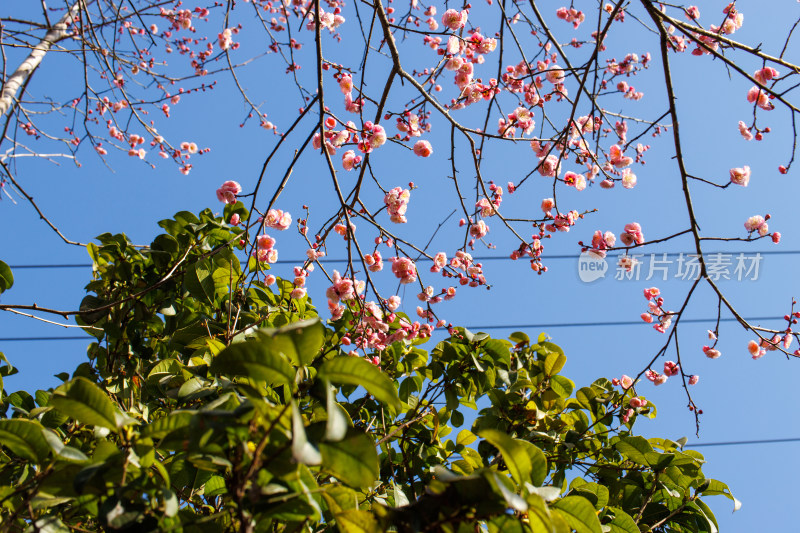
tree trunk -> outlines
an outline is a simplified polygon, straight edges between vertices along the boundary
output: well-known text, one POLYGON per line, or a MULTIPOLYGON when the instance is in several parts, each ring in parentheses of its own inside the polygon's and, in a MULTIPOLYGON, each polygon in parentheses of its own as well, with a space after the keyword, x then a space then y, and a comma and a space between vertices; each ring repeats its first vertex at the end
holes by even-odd
POLYGON ((12 108, 20 88, 37 68, 53 44, 64 38, 69 30, 71 21, 80 8, 81 0, 77 0, 67 11, 59 21, 49 30, 41 41, 34 47, 29 55, 9 78, 3 86, 0 95, 0 117, 4 116, 12 108))

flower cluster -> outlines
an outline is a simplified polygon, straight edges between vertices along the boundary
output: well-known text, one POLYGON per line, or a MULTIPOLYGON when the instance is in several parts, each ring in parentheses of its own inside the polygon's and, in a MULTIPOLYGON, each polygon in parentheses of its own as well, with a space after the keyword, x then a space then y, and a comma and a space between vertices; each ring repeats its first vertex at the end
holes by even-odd
POLYGON ((670 327, 672 320, 673 313, 665 311, 663 307, 664 300, 660 295, 660 290, 655 287, 644 289, 644 296, 648 301, 648 311, 640 315, 642 319, 645 323, 652 323, 656 321, 653 327, 657 332, 664 333, 670 327))
POLYGON ((578 11, 573 8, 560 7, 556 12, 556 16, 560 19, 573 24, 574 29, 577 29, 581 23, 585 20, 585 16, 582 11, 578 11))
POLYGON ((255 257, 261 262, 270 263, 275 263, 278 258, 278 251, 274 248, 276 240, 267 234, 261 234, 256 239, 256 249, 254 252, 255 257))
POLYGON ((390 220, 395 223, 406 223, 407 219, 405 215, 410 197, 410 191, 407 189, 403 189, 400 187, 395 187, 388 192, 384 197, 384 203, 390 216, 390 220))

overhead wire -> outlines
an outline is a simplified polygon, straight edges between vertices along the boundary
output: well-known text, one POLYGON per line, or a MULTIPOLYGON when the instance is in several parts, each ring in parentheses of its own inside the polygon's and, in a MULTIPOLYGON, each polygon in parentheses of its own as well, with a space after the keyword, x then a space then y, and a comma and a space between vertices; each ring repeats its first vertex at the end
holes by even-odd
MULTIPOLYGON (((90 263, 66 263, 64 264, 31 264, 9 265, 10 269, 38 269, 81 268, 90 268, 94 265, 90 263)), ((721 251, 707 252, 705 256, 712 256, 718 254, 732 254, 745 253, 754 255, 758 254, 763 255, 795 255, 800 254, 800 250, 763 250, 749 251, 738 250, 734 251, 721 251)), ((543 255, 542 260, 548 260, 579 259, 581 254, 557 254, 553 255, 543 255)), ((509 256, 473 256, 473 260, 478 262, 503 260, 512 261, 509 256)), ((648 254, 653 256, 664 257, 694 256, 694 253, 680 252, 662 252, 648 254)), ((284 259, 276 261, 274 264, 297 264, 306 261, 306 258, 298 258, 296 259, 284 259)), ((347 263, 349 260, 345 258, 326 258, 323 262, 332 263, 347 263)), ((608 258, 614 258, 619 257, 623 254, 609 254, 608 258)), ((524 261, 524 258, 520 258, 519 261, 524 261)))

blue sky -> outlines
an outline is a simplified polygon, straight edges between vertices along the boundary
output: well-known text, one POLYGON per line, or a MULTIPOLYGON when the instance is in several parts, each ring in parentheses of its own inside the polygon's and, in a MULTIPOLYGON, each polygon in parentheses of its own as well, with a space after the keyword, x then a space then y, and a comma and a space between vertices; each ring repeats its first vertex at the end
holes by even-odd
MULTIPOLYGON (((648 239, 663 237, 689 227, 670 135, 661 135, 646 154, 647 164, 633 169, 639 179, 634 190, 589 188, 581 193, 559 185, 559 207, 599 210, 548 243, 544 257, 549 273, 537 277, 526 261, 503 260, 515 244, 490 218, 492 250, 478 244, 473 255, 497 258, 483 262, 491 288, 461 289, 455 301, 439 304, 437 311, 446 320, 500 337, 520 328, 494 327, 521 324, 532 337, 544 329, 569 357, 564 373, 581 386, 597 378, 637 374, 667 339, 647 325, 585 326, 597 322, 635 321, 646 308, 642 288, 660 286, 668 308, 678 307, 691 284, 675 278, 677 263, 669 264, 669 281, 645 280, 651 253, 692 253, 694 243, 685 237, 642 250, 645 270, 638 280, 618 281, 611 275, 590 284, 578 279, 578 240, 588 241, 596 228, 619 233, 626 222, 640 222, 648 239), (558 324, 563 327, 540 328, 539 324, 558 324)), ((82 168, 65 159, 54 163, 30 157, 16 162, 18 179, 47 214, 69 238, 85 242, 103 232, 125 232, 135 243, 148 243, 160 231, 156 222, 181 210, 223 209, 213 193, 225 179, 237 180, 249 192, 276 137, 253 122, 238 127, 248 112, 224 75, 216 88, 172 107, 170 120, 158 122, 159 132, 176 142, 192 141, 212 151, 193 159, 194 169, 187 177, 150 154, 146 163, 122 154, 109 157, 110 171, 87 146, 78 153, 82 168)), ((687 55, 671 56, 687 165, 692 174, 725 183, 730 168, 750 165, 753 175, 749 186, 719 190, 697 182, 690 186, 704 235, 744 237, 743 221, 751 215, 771 213, 770 226, 783 234, 782 242, 724 243, 706 250, 751 256, 757 252, 800 251, 795 202, 798 191, 795 169, 782 176, 776 169, 790 158, 792 144, 791 117, 782 109, 760 114, 759 123, 773 129, 763 142, 744 142, 736 127, 738 120, 750 121, 752 109, 744 97, 751 84, 728 74, 719 61, 687 55)), ((680 326, 680 347, 686 371, 701 376, 691 393, 703 411, 699 440, 680 384, 673 379, 658 388, 643 382, 637 390, 658 405, 659 418, 636 425, 646 436, 689 437, 690 444, 800 437, 800 417, 793 408, 797 363, 773 352, 754 362, 745 349, 750 336, 733 322, 721 325, 720 359, 708 360, 701 351, 712 323, 691 323, 680 326)), ((790 520, 792 476, 800 466, 796 443, 701 448, 708 460, 706 475, 727 482, 744 506, 733 516, 728 499, 711 500, 723 532, 782 526, 790 520)), ((455 207, 448 157, 449 129, 438 119, 429 136, 435 155, 428 160, 414 157, 401 147, 388 145, 374 154, 374 170, 385 188, 416 183, 402 235, 424 243, 455 207)), ((5 196, 0 205, 2 232, 0 259, 11 265, 89 263, 84 249, 64 245, 23 199, 13 194, 16 206, 5 196)), ((758 279, 721 281, 720 286, 744 317, 775 317, 759 324, 780 328, 793 296, 800 295, 796 272, 798 254, 763 254, 758 279)), ((83 341, 0 342, 0 349, 22 372, 6 381, 7 390, 45 388, 59 383, 52 375, 72 368, 86 356, 83 341)), ((91 269, 16 269, 14 289, 2 296, 3 303, 32 303, 59 309, 77 309, 91 269)), ((634 105, 619 98, 610 109, 655 118, 666 110, 656 40, 630 19, 606 42, 619 59, 627 52, 652 52, 654 67, 628 81, 646 95, 634 105)), ((241 83, 282 131, 294 118, 302 103, 275 56, 265 56, 241 72, 241 83)), ((335 206, 334 190, 317 156, 300 164, 276 206, 300 217, 303 203, 312 206, 310 225, 317 228, 335 206)), ((768 13, 755 1, 736 2, 746 19, 734 37, 772 52, 782 47, 785 31, 800 14, 797 3, 785 3, 768 13)), ((537 163, 528 146, 486 146, 483 175, 500 183, 517 182, 537 163)), ((30 91, 59 99, 72 98, 81 81, 68 58, 50 54, 32 81, 30 91)), ((515 195, 505 195, 502 211, 538 217, 540 200, 552 195, 552 182, 536 174, 515 195)), ((71 331, 7 314, 0 321, 0 337, 76 335, 71 331)), ((685 318, 714 318, 717 302, 707 287, 702 287, 687 309, 685 318)), ((455 214, 435 236, 430 250, 452 253, 460 234, 455 214)), ((294 232, 276 233, 281 259, 300 259, 306 247, 294 232)), ((343 27, 343 43, 328 48, 329 58, 344 63, 358 57, 349 46, 358 40, 343 27)), ((267 174, 262 203, 266 203, 292 152, 283 151, 267 174)), ((311 298, 323 309, 326 281, 317 273, 309 278, 311 298)), ((409 64, 425 66, 432 56, 411 37, 409 64)), ((723 1, 701 3, 702 20, 722 20, 723 1)), ((260 52, 259 42, 244 31, 238 61, 260 52)), ((563 42, 577 34, 564 22, 552 20, 552 26, 563 42)), ((416 306, 416 290, 400 290, 410 315, 416 306)), ((387 62, 369 63, 368 81, 378 80, 387 62)), ((311 131, 310 121, 294 134, 287 146, 292 148, 311 131)), ((467 177, 468 157, 460 140, 458 166, 467 177)), ((397 286, 392 275, 385 271, 378 280, 387 291, 397 286)), ((800 50, 793 40, 787 48, 786 60, 797 62, 800 50)), ((341 95, 327 76, 334 106, 341 106, 341 95)), ((355 174, 339 173, 344 188, 353 186, 355 174)), ((380 201, 375 188, 365 190, 365 200, 380 201)), ((390 101, 390 110, 402 109, 403 96, 390 101)), ((274 272, 290 276, 291 265, 283 264, 274 272)), ((424 280, 440 287, 441 279, 428 274, 424 280)), ((745 61, 744 69, 750 73, 761 65, 745 61)), ((299 74, 311 80, 313 66, 299 74)), ((340 245, 330 257, 345 256, 340 245)), ((476 118, 472 110, 460 116, 476 118)), ((393 120, 384 123, 394 133, 393 120)))

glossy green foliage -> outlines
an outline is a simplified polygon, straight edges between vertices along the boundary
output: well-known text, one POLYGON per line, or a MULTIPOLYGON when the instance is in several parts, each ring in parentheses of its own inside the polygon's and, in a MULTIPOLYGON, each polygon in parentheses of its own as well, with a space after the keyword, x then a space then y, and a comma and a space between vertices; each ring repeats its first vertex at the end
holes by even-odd
MULTIPOLYGON (((85 361, 54 390, 2 394, 0 429, 0 529, 18 531, 343 531, 636 532, 641 531, 714 532, 717 525, 703 498, 716 494, 734 498, 725 484, 703 477, 703 456, 667 439, 646 439, 632 433, 637 416, 654 416, 650 402, 629 412, 635 390, 621 390, 603 378, 582 389, 560 374, 567 357, 542 335, 535 344, 522 332, 506 341, 456 328, 453 335, 426 352, 419 341, 397 342, 367 359, 347 354, 339 341, 348 333, 348 313, 340 321, 323 323, 308 298, 291 299, 291 282, 265 286, 258 262, 243 268, 238 249, 243 230, 224 223, 234 211, 247 218, 243 205, 235 204, 220 219, 207 210, 197 216, 184 212, 159 224, 167 231, 146 248, 133 247, 124 235, 104 234, 88 249, 96 267, 78 321, 93 338, 85 361)), ((11 287, 11 272, 0 263, 1 290, 11 287)), ((0 353, 0 378, 15 371, 0 353)), ((398 313, 393 329, 406 317, 398 313)))

